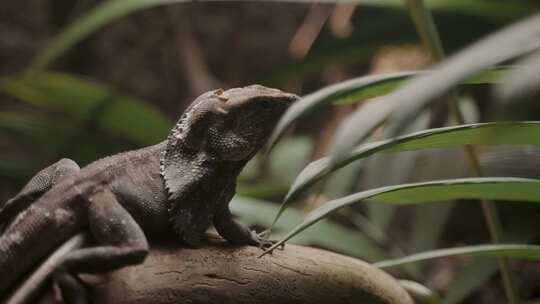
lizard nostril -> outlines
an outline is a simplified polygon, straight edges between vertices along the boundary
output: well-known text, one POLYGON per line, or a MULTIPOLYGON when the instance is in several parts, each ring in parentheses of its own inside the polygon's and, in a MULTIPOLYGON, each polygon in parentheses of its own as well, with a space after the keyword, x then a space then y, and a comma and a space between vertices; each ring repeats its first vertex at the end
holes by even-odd
POLYGON ((214 95, 218 98, 218 100, 225 102, 229 100, 229 98, 225 96, 223 96, 224 91, 221 87, 220 89, 218 89, 214 91, 214 95))

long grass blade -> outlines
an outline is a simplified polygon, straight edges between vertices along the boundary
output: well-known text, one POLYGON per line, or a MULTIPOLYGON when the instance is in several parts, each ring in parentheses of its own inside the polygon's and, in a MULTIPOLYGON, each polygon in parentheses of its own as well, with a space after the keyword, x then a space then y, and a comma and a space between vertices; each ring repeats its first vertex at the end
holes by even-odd
MULTIPOLYGON (((408 71, 381 75, 373 75, 360 77, 336 84, 325 87, 315 92, 305 96, 291 106, 279 121, 269 141, 269 146, 273 146, 285 131, 289 127, 300 118, 321 108, 333 104, 346 104, 362 102, 368 99, 385 95, 393 91, 413 76, 425 75, 431 73, 428 71, 408 71)), ((466 79, 461 83, 465 84, 478 84, 495 83, 513 67, 508 66, 502 66, 489 69, 466 79)), ((380 108, 369 115, 377 115, 378 119, 371 118, 370 120, 381 122, 388 114, 381 116, 384 109, 392 109, 388 106, 381 106, 373 105, 369 107, 380 108)), ((371 101, 374 103, 383 101, 382 99, 371 101)), ((372 128, 377 126, 377 123, 373 123, 372 128)), ((367 112, 364 108, 363 112, 367 112)))
POLYGON ((329 157, 322 158, 311 163, 297 176, 284 200, 285 205, 298 198, 308 188, 334 171, 354 161, 379 153, 398 152, 440 148, 447 148, 472 144, 481 145, 540 145, 540 139, 537 135, 540 130, 540 122, 496 122, 492 123, 481 123, 431 129, 417 132, 392 139, 360 145, 354 149, 338 163, 332 163, 329 157))
MULTIPOLYGON (((432 74, 421 75, 392 93, 384 97, 388 103, 395 105, 395 111, 388 111, 387 116, 381 117, 378 121, 374 120, 371 125, 377 125, 388 119, 391 123, 388 127, 393 131, 389 133, 394 134, 415 117, 419 111, 449 91, 458 84, 472 75, 505 61, 519 56, 540 48, 540 14, 536 15, 497 32, 483 39, 437 66, 432 74)), ((340 136, 340 141, 335 143, 333 152, 335 161, 347 154, 361 138, 365 138, 366 134, 370 132, 370 128, 365 128, 365 121, 352 121, 342 124, 340 128, 346 135, 340 136), (357 126, 362 126, 362 130, 357 126)))
POLYGON ((284 237, 265 252, 270 252, 296 235, 339 209, 367 200, 372 200, 384 203, 403 205, 459 199, 482 199, 533 202, 540 202, 540 180, 534 179, 512 178, 466 178, 462 179, 443 180, 426 182, 396 185, 372 189, 327 202, 320 207, 310 212, 302 223, 298 225, 284 237))
POLYGON ((477 245, 435 250, 414 254, 401 258, 377 262, 374 265, 381 268, 385 268, 394 267, 426 260, 454 256, 472 256, 495 257, 509 257, 536 260, 540 260, 540 245, 508 244, 491 244, 489 245, 477 245))

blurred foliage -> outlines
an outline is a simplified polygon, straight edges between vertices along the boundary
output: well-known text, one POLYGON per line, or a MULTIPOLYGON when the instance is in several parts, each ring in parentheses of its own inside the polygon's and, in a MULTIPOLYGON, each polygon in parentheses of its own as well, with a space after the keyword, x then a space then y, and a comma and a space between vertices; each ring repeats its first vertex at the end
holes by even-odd
MULTIPOLYGON (((361 204, 332 209, 333 201, 364 198, 366 193, 388 193, 372 204, 380 206, 381 202, 411 198, 411 202, 486 197, 538 200, 536 181, 507 178, 467 180, 475 193, 459 191, 453 178, 469 176, 467 159, 460 153, 442 154, 441 148, 469 145, 518 144, 537 145, 537 122, 474 124, 500 118, 540 120, 534 102, 538 88, 538 20, 509 30, 503 35, 436 66, 432 71, 412 71, 426 66, 393 64, 410 56, 400 50, 420 44, 416 29, 425 42, 426 36, 400 0, 321 1, 321 5, 299 0, 295 3, 267 2, 235 2, 207 3, 175 0, 157 1, 144 0, 76 1, 25 0, 3 4, 0 20, 0 199, 5 202, 36 171, 61 157, 68 157, 83 165, 103 156, 159 142, 166 136, 171 125, 194 97, 205 90, 259 83, 275 86, 306 96, 287 113, 275 132, 274 141, 295 122, 297 127, 277 143, 271 154, 258 156, 243 171, 232 210, 245 224, 269 228, 283 198, 296 204, 273 225, 277 237, 285 237, 302 223, 314 224, 313 215, 326 219, 297 235, 295 242, 318 246, 372 261, 406 256, 419 248, 426 250, 489 242, 479 211, 475 204, 434 204, 398 207, 377 213, 361 204), (455 94, 469 99, 463 115, 475 120, 468 125, 446 127, 453 119, 448 107, 437 100, 461 83, 455 94), (305 26, 316 33, 314 43, 304 43, 306 57, 296 59, 290 50, 292 39, 305 26), (398 52, 385 57, 395 69, 378 72, 377 59, 391 47, 398 52), (351 32, 338 34, 333 27, 335 20, 348 21, 351 32), (338 15, 339 6, 352 6, 351 19, 338 15), (394 152, 395 160, 369 157, 384 152, 394 152), (321 180, 337 169, 336 180, 325 185, 321 180), (310 186, 317 193, 304 199, 299 194, 310 186), (439 185, 429 191, 419 191, 417 185, 439 185), (318 19, 307 18, 315 7, 320 13, 318 19), (491 83, 503 82, 492 91, 491 83), (442 182, 424 182, 436 179, 447 179, 442 182), (418 128, 407 125, 416 120, 418 128)), ((442 292, 444 303, 456 303, 465 299, 473 303, 503 299, 493 261, 477 258, 471 263, 464 255, 488 252, 509 257, 518 253, 537 256, 538 247, 523 245, 539 240, 539 224, 522 219, 540 214, 540 208, 533 204, 514 204, 511 213, 500 212, 506 240, 519 244, 430 251, 404 259, 440 256, 454 252, 457 256, 402 268, 398 275, 413 277, 442 292)), ((452 55, 489 34, 540 10, 540 2, 533 0, 427 0, 442 42, 441 49, 452 55)), ((510 153, 481 145, 478 155, 486 173, 497 167, 497 176, 519 176, 524 170, 509 169, 528 166, 526 177, 539 177, 528 164, 535 163, 538 153, 510 153)), ((540 295, 540 285, 513 279, 521 295, 540 295)), ((438 59, 423 52, 424 61, 438 59)))
POLYGON ((92 120, 103 130, 116 135, 122 136, 139 145, 147 145, 159 142, 167 135, 172 125, 166 118, 153 107, 147 103, 132 97, 121 96, 107 87, 70 75, 50 72, 26 75, 16 77, 0 79, 0 90, 15 97, 19 100, 47 110, 58 110, 75 116, 82 121, 92 120))

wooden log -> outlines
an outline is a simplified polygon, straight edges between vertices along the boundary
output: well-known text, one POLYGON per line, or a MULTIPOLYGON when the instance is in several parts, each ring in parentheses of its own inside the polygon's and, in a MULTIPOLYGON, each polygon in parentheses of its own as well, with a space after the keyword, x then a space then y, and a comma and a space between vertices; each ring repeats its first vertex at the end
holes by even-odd
MULTIPOLYGON (((234 246, 221 242, 214 241, 202 248, 187 248, 180 245, 155 245, 143 264, 124 268, 108 274, 100 275, 84 275, 80 277, 88 284, 93 303, 112 304, 136 303, 140 304, 163 303, 357 303, 413 304, 411 298, 395 279, 386 273, 360 260, 322 250, 301 246, 289 245, 283 250, 278 250, 259 259, 262 250, 249 246, 234 246)), ((50 303, 52 296, 48 295, 40 303, 50 303)))

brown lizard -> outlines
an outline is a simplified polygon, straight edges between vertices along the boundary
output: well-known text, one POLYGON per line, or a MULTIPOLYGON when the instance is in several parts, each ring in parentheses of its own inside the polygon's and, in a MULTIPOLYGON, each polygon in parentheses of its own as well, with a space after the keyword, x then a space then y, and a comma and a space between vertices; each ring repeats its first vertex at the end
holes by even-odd
POLYGON ((148 240, 173 230, 184 243, 196 246, 212 223, 220 235, 229 242, 267 247, 270 243, 257 234, 233 220, 228 205, 235 193, 236 179, 243 167, 265 143, 270 133, 280 117, 298 96, 258 85, 246 87, 208 92, 197 98, 183 114, 165 141, 152 146, 107 157, 80 169, 74 161, 64 159, 41 171, 12 199, 8 201, 0 212, 0 226, 6 227, 0 236, 0 294, 4 293, 38 262, 71 237, 81 231, 88 230, 98 244, 94 247, 82 248, 66 254, 54 269, 54 279, 67 303, 87 303, 88 299, 76 274, 105 272, 143 262, 149 250, 148 240))

